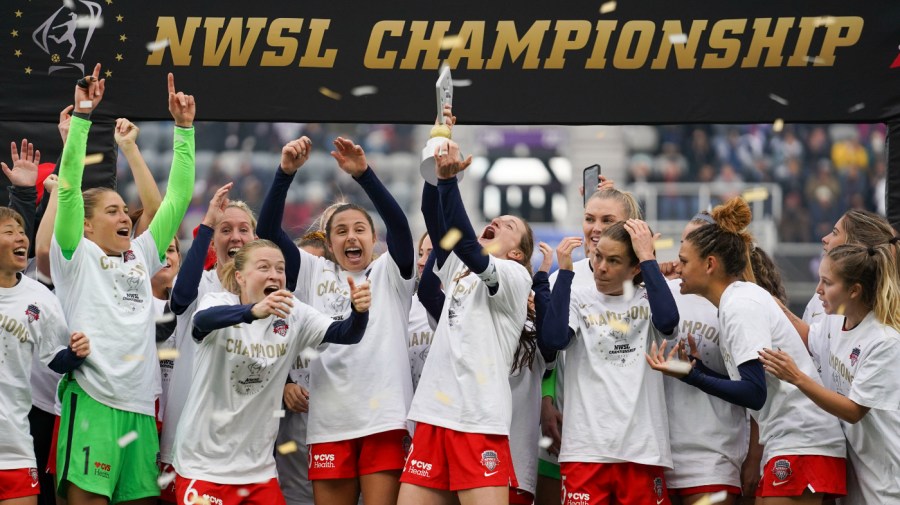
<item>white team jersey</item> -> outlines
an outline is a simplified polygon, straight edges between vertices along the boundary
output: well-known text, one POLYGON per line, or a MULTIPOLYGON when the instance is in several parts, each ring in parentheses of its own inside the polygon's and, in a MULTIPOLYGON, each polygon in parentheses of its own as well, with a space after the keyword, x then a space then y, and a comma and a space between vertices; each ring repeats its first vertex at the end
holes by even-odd
POLYGON ((814 294, 808 303, 803 313, 802 320, 808 324, 811 325, 822 319, 825 315, 824 307, 822 302, 818 295, 814 294))
POLYGON ((826 316, 821 324, 812 327, 809 336, 809 349, 822 365, 822 380, 825 387, 841 394, 859 405, 871 408, 857 424, 840 421, 847 440, 849 461, 847 496, 841 500, 841 504, 854 505, 900 503, 900 479, 896 473, 900 468, 900 372, 896 365, 900 362, 900 334, 895 330, 878 322, 871 311, 858 326, 848 331, 843 331, 844 316, 826 316))
POLYGON ((547 365, 539 349, 536 348, 534 361, 531 367, 524 367, 509 377, 512 402, 512 419, 509 440, 513 466, 518 483, 518 489, 535 495, 537 478, 539 443, 541 436, 540 426, 541 386, 542 377, 547 365))
MULTIPOLYGON (((286 320, 273 316, 212 331, 198 346, 190 391, 176 436, 174 466, 180 476, 223 484, 247 484, 264 482, 277 476, 273 453, 279 422, 273 413, 282 409, 283 386, 296 357, 303 348, 319 346, 333 320, 295 299, 290 315, 286 320)), ((197 313, 209 307, 240 304, 238 296, 230 293, 211 293, 200 300, 197 313)))
POLYGON ((0 470, 36 467, 33 440, 30 433, 28 415, 32 405, 30 379, 33 366, 46 367, 57 353, 67 347, 69 339, 62 308, 54 295, 40 283, 20 274, 18 284, 10 288, 0 288, 0 470), (33 365, 34 355, 39 356, 39 363, 33 365))
MULTIPOLYGON (((156 415, 159 422, 163 421, 167 403, 168 395, 168 389, 174 366, 174 360, 168 359, 163 360, 159 360, 160 372, 160 381, 161 391, 159 399, 159 406, 156 415)), ((163 300, 153 297, 154 315, 157 320, 165 315, 165 306, 168 300, 163 300)), ((157 344, 157 350, 170 349, 174 349, 174 334, 165 341, 157 344)))
POLYGON ((512 410, 509 376, 515 351, 526 320, 527 302, 531 288, 531 279, 526 269, 518 263, 489 256, 488 272, 494 268, 500 285, 492 296, 483 281, 468 269, 455 253, 451 253, 437 274, 447 294, 429 354, 409 415, 409 419, 461 432, 487 434, 509 435, 512 410))
MULTIPOLYGON (((745 409, 708 394, 673 377, 664 376, 670 443, 674 468, 665 472, 666 485, 671 489, 677 489, 713 485, 726 485, 740 487, 740 471, 748 449, 749 437, 749 426, 745 409)), ((728 374, 719 348, 719 330, 716 307, 705 298, 695 295, 683 295, 680 291, 681 279, 667 281, 679 310, 680 320, 676 337, 688 346, 688 334, 694 337, 703 365, 722 375, 728 374)), ((672 340, 669 348, 676 343, 672 340)))
POLYGON ((413 389, 415 391, 421 376, 431 343, 433 336, 434 330, 431 325, 433 323, 425 308, 414 294, 409 319, 409 327, 407 337, 407 341, 410 365, 412 377, 413 389))
POLYGON ((70 329, 85 333, 91 340, 91 355, 73 374, 79 385, 95 400, 112 408, 151 416, 155 416, 155 404, 160 392, 160 376, 155 337, 155 313, 150 279, 163 266, 150 230, 130 242, 130 249, 119 256, 110 256, 88 238, 82 237, 70 260, 65 259, 55 237, 51 241, 50 254, 52 277, 70 329))
MULTIPOLYGON (((801 338, 786 316, 767 291, 752 283, 734 282, 726 288, 720 298, 719 311, 720 346, 729 378, 740 381, 739 364, 759 359, 758 352, 765 348, 783 350, 793 358, 800 370, 819 382, 817 371, 801 338)), ((764 445, 763 464, 776 455, 818 455, 836 457, 846 457, 845 441, 837 419, 818 407, 794 386, 766 373, 767 399, 761 410, 749 412, 759 425, 759 443, 764 445)))
MULTIPOLYGON (((276 451, 275 459, 280 487, 288 505, 313 505, 312 483, 308 480, 309 455, 306 437, 308 422, 308 412, 301 413, 293 412, 285 408, 285 417, 280 421, 278 435, 276 441, 276 446, 293 441, 297 444, 298 451, 285 454, 276 451)), ((289 373, 291 381, 310 392, 309 360, 301 355, 297 355, 289 373)))
POLYGON ((412 396, 412 384, 406 340, 412 294, 415 287, 415 277, 403 279, 398 267, 387 252, 373 261, 365 271, 356 273, 346 272, 332 262, 299 250, 302 258, 296 293, 298 298, 333 319, 340 320, 349 316, 352 307, 346 277, 352 277, 357 284, 370 281, 372 295, 368 326, 362 341, 354 345, 325 345, 316 359, 309 364, 312 390, 317 393, 311 396, 307 440, 309 444, 349 440, 387 431, 407 428, 406 417, 412 396))
POLYGON ((559 462, 611 463, 629 462, 672 468, 668 435, 668 426, 662 375, 650 368, 645 358, 652 341, 661 341, 662 336, 652 324, 647 290, 637 286, 632 298, 604 295, 594 287, 590 289, 573 289, 569 307, 569 327, 576 332, 566 352, 565 401, 563 414, 564 424, 559 462))
POLYGON ((57 396, 57 388, 61 375, 54 372, 47 366, 40 362, 39 354, 35 352, 31 372, 30 380, 32 400, 31 401, 33 406, 45 412, 56 415, 60 414, 57 396))
POLYGON ((174 448, 176 432, 187 398, 191 385, 194 367, 194 358, 198 344, 192 337, 193 324, 192 319, 198 303, 206 294, 224 292, 216 270, 203 271, 198 288, 197 297, 185 310, 182 314, 176 316, 175 347, 178 351, 178 358, 174 363, 169 386, 167 403, 163 418, 163 425, 160 441, 160 462, 171 464, 174 457, 174 448))

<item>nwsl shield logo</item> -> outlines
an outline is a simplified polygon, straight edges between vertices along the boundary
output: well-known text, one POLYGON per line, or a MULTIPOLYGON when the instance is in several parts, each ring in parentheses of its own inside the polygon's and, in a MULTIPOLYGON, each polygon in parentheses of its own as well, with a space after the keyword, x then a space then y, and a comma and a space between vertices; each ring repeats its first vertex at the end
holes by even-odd
POLYGON ((273 331, 277 334, 283 337, 285 336, 289 327, 287 323, 282 319, 277 319, 273 324, 273 331))
POLYGON ((25 313, 28 317, 29 323, 33 323, 35 321, 39 320, 40 316, 40 311, 36 304, 29 304, 26 309, 25 313))
POLYGON ((128 250, 123 253, 123 261, 126 262, 131 261, 136 259, 136 257, 132 250, 128 250))
POLYGON ((781 459, 774 462, 773 472, 776 477, 779 481, 784 481, 788 479, 792 474, 790 463, 787 459, 781 459))
POLYGON ((491 450, 483 451, 482 455, 481 464, 490 472, 494 471, 499 464, 498 456, 496 452, 491 450))
POLYGON ((859 347, 854 347, 851 352, 850 356, 849 357, 852 366, 856 366, 861 351, 859 347))
POLYGON ((658 499, 662 499, 663 495, 663 481, 661 477, 656 477, 653 482, 654 491, 658 499))

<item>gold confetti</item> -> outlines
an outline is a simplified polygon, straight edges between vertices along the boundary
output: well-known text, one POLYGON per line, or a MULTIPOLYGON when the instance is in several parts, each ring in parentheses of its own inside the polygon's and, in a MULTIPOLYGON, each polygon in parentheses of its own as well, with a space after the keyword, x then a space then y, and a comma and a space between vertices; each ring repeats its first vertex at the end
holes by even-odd
POLYGON ((441 391, 437 391, 435 394, 436 399, 442 403, 446 405, 450 405, 453 403, 451 398, 445 393, 441 391))
POLYGON ((674 247, 674 243, 673 239, 669 238, 663 239, 662 238, 654 241, 654 249, 658 251, 663 250, 670 249, 674 247))
POLYGON ((616 8, 616 1, 609 1, 602 4, 599 10, 600 14, 608 14, 614 12, 616 8))
POLYGON ((466 41, 457 35, 453 35, 442 38, 441 43, 441 50, 447 50, 459 47, 466 41))
POLYGON ((339 100, 343 97, 338 93, 326 87, 320 87, 318 91, 323 95, 327 97, 335 100, 339 100))
POLYGON ((138 433, 135 431, 130 431, 123 436, 119 438, 117 442, 119 447, 123 448, 138 439, 138 433))
POLYGON ((715 493, 705 495, 698 500, 694 505, 712 505, 723 502, 727 497, 727 491, 723 490, 715 493))
POLYGON ((103 153, 96 153, 90 154, 85 156, 84 161, 84 166, 87 166, 103 162, 104 157, 103 153))
POLYGON ((180 354, 177 349, 166 348, 168 349, 158 349, 158 360, 177 360, 180 354))
POLYGON ((136 361, 144 361, 144 355, 128 354, 123 357, 124 362, 125 361, 129 361, 127 362, 136 361))
POLYGON ((189 502, 193 505, 210 505, 209 499, 204 496, 198 495, 193 497, 189 502))
POLYGON ((288 441, 288 442, 281 444, 277 446, 277 450, 280 454, 284 455, 293 453, 298 451, 298 444, 294 441, 288 441))
POLYGON ((773 131, 777 133, 782 131, 784 126, 784 122, 783 119, 779 118, 774 121, 773 126, 773 131))
POLYGON ((372 410, 376 410, 380 408, 380 404, 377 398, 371 398, 369 402, 369 408, 372 410))
POLYGON ((839 315, 844 315, 845 311, 845 306, 846 305, 842 304, 837 308, 836 314, 839 315))
POLYGON ((451 251, 453 248, 459 241, 462 237, 462 233, 459 229, 455 228, 450 228, 447 232, 441 239, 439 244, 441 248, 446 251, 451 251))
POLYGON ((476 380, 479 384, 483 385, 487 383, 487 377, 484 373, 480 372, 476 372, 476 380))
POLYGON ((768 188, 762 187, 747 189, 742 195, 742 197, 747 203, 751 203, 757 201, 765 201, 769 196, 768 188))
POLYGON ((494 241, 496 242, 491 242, 486 245, 482 250, 482 255, 488 256, 493 254, 499 251, 501 247, 501 243, 494 241))
POLYGON ((615 318, 611 318, 608 323, 611 328, 622 333, 627 333, 630 328, 629 324, 621 320, 615 318))

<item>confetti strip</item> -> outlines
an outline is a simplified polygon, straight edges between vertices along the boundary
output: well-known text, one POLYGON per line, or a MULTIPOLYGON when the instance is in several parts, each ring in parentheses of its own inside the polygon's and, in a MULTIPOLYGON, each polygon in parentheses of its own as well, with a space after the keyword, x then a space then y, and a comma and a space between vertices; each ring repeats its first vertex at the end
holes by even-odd
POLYGON ((689 362, 674 359, 666 362, 667 369, 674 373, 685 374, 689 374, 693 368, 689 362))
POLYGON ((770 99, 782 105, 786 106, 789 104, 788 100, 780 96, 770 92, 769 97, 770 99))
POLYGON ((546 437, 541 437, 538 444, 540 448, 547 449, 552 445, 553 440, 549 437, 544 436, 546 437))
POLYGON ((82 29, 97 28, 102 28, 104 23, 102 17, 84 16, 78 16, 76 19, 76 28, 82 29))
POLYGON ((248 489, 244 488, 239 488, 236 492, 238 496, 242 497, 246 497, 250 495, 250 491, 248 489))
POLYGON ((90 100, 82 100, 80 101, 79 102, 79 107, 82 108, 92 108, 94 103, 90 100))
POLYGON ((167 472, 160 475, 157 480, 158 485, 161 489, 165 489, 171 482, 175 480, 176 476, 176 472, 167 472))
POLYGON ((462 237, 462 233, 459 229, 455 228, 450 228, 445 235, 441 239, 439 243, 440 246, 443 250, 448 251, 452 250, 462 237))
POLYGON ((773 131, 777 133, 781 132, 782 131, 784 126, 784 122, 783 119, 779 118, 773 122, 773 131))
POLYGON ((457 35, 453 35, 442 38, 440 46, 442 50, 449 50, 458 47, 465 43, 463 39, 457 35))
POLYGON ((168 323, 176 319, 176 315, 172 312, 167 312, 162 315, 156 318, 155 321, 156 324, 163 324, 168 323))
POLYGON ((103 162, 104 157, 102 153, 96 153, 85 156, 84 161, 84 166, 87 166, 103 162))
POLYGON ((845 310, 845 306, 846 305, 842 304, 837 308, 836 314, 839 315, 844 315, 845 310))
POLYGON ((616 8, 616 2, 614 1, 609 1, 604 3, 603 3, 600 8, 600 14, 608 14, 614 12, 616 8))
POLYGON ((488 256, 493 254, 499 251, 501 247, 500 243, 495 241, 488 244, 482 249, 482 255, 488 256))
POLYGON ((326 87, 320 87, 318 91, 321 94, 327 97, 335 100, 339 100, 343 97, 338 93, 326 87))
POLYGON ((285 414, 285 410, 277 410, 273 411, 273 417, 276 418, 284 418, 286 413, 285 414))
POLYGON ((670 249, 674 247, 674 243, 673 239, 670 238, 666 239, 661 239, 654 241, 654 248, 656 251, 670 249))
POLYGON ((65 7, 71 10, 75 10, 76 6, 74 2, 74 0, 63 0, 63 3, 65 7))
POLYGON ((757 201, 763 201, 769 198, 769 193, 766 187, 758 187, 756 188, 752 188, 746 191, 742 195, 742 197, 746 202, 751 203, 757 201))
POLYGON ((727 491, 723 490, 715 493, 705 495, 696 502, 695 501, 695 505, 711 505, 725 501, 727 497, 727 491))
POLYGON ((476 380, 478 384, 483 385, 487 383, 487 376, 481 372, 477 372, 476 375, 476 380))
POLYGON ((351 90, 351 94, 358 97, 363 96, 375 94, 378 92, 378 88, 375 86, 366 85, 364 86, 360 86, 356 87, 351 90))
POLYGON ((468 87, 472 85, 472 80, 468 79, 453 79, 452 82, 454 87, 468 87))
POLYGON ((834 24, 835 20, 834 16, 819 16, 814 21, 814 27, 830 26, 830 25, 834 24))
POLYGON ((854 105, 848 109, 848 113, 854 113, 859 111, 865 108, 865 104, 861 102, 854 105))
POLYGON ((380 408, 380 404, 377 398, 371 398, 369 402, 369 408, 372 410, 376 410, 380 408))
POLYGON ((178 349, 158 349, 158 360, 175 360, 179 358, 180 354, 178 349))
POLYGON ((135 431, 131 431, 118 439, 117 443, 118 443, 119 447, 123 448, 138 439, 138 433, 135 431))
POLYGON ((630 330, 630 325, 626 322, 622 321, 618 319, 613 318, 609 320, 609 326, 614 330, 618 331, 622 333, 626 333, 630 330))
POLYGON ((146 43, 146 48, 149 52, 153 52, 164 49, 170 45, 169 38, 146 43))
POLYGON ((822 65, 825 64, 826 59, 816 56, 817 57, 806 56, 806 61, 810 63, 822 65))
POLYGON ((129 361, 127 362, 136 361, 144 361, 144 355, 128 354, 123 357, 124 362, 125 361, 129 361))
POLYGON ((315 359, 319 357, 319 352, 315 349, 311 347, 307 347, 300 352, 300 357, 304 360, 310 361, 315 359))
POLYGON ((687 35, 683 33, 673 34, 669 36, 669 40, 670 44, 674 45, 679 44, 685 44, 689 41, 687 35))
POLYGON ((197 495, 190 500, 191 505, 210 505, 209 499, 204 496, 197 495))
POLYGON ((438 390, 435 394, 436 399, 442 403, 446 405, 450 405, 453 403, 451 398, 445 393, 438 390))
POLYGON ((277 446, 277 450, 280 454, 284 455, 293 453, 298 451, 298 444, 294 441, 288 441, 288 442, 281 444, 277 446))

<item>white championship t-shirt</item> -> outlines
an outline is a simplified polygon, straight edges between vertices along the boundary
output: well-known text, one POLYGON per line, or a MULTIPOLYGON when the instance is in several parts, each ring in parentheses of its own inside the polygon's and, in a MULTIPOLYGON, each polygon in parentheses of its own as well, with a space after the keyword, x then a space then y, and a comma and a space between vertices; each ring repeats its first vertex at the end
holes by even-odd
POLYGON ((311 396, 307 437, 308 444, 349 440, 392 430, 407 429, 406 418, 413 393, 406 339, 412 294, 415 287, 415 276, 404 280, 396 264, 387 252, 373 261, 365 271, 354 273, 345 271, 332 262, 300 250, 302 260, 295 293, 298 298, 334 320, 341 320, 349 316, 351 307, 347 277, 352 277, 357 285, 369 280, 372 294, 367 330, 361 342, 351 346, 326 344, 317 358, 310 362, 311 389, 317 393, 311 396))
MULTIPOLYGON (((275 459, 280 487, 288 505, 313 505, 312 483, 308 480, 309 460, 309 450, 306 440, 308 421, 308 412, 292 412, 285 407, 285 417, 280 420, 278 433, 276 441, 276 447, 292 441, 297 444, 297 451, 284 454, 276 452, 275 459)), ((301 354, 295 357, 289 376, 292 382, 310 391, 309 363, 310 359, 301 350, 301 354)))
POLYGON ((817 322, 822 319, 825 315, 824 307, 822 302, 818 295, 814 294, 808 303, 804 311, 802 318, 803 321, 810 325, 817 322))
POLYGON ((162 463, 172 464, 174 456, 174 448, 176 432, 187 398, 191 385, 194 368, 194 358, 198 344, 192 337, 193 324, 192 319, 198 303, 206 294, 224 292, 216 270, 214 269, 202 273, 197 293, 197 297, 180 315, 176 316, 175 347, 178 352, 178 359, 175 359, 169 386, 167 403, 163 418, 163 425, 160 441, 160 459, 162 463))
POLYGON ((531 288, 531 279, 525 267, 513 261, 489 257, 488 271, 494 269, 499 282, 496 293, 491 295, 487 286, 476 274, 471 273, 455 253, 451 253, 437 274, 447 295, 431 347, 409 415, 411 420, 466 433, 509 435, 512 411, 509 375, 515 351, 526 320, 527 302, 531 288))
POLYGON ((871 409, 857 424, 840 421, 847 440, 849 461, 847 496, 840 501, 845 505, 862 505, 888 503, 900 503, 900 478, 897 473, 900 468, 900 380, 900 334, 892 328, 880 323, 871 311, 861 323, 851 330, 843 332, 844 316, 827 316, 818 324, 812 327, 809 336, 809 349, 822 365, 822 380, 825 387, 846 397, 858 404, 871 409))
MULTIPOLYGON (((158 421, 163 422, 168 398, 168 390, 172 375, 175 360, 169 359, 159 359, 160 373, 160 381, 161 391, 159 399, 159 407, 156 414, 158 421)), ((153 299, 155 322, 166 317, 165 308, 167 301, 154 297, 153 299)), ((157 343, 157 351, 175 349, 175 338, 173 333, 169 338, 162 342, 157 343)), ((174 313, 169 316, 175 318, 174 313)))
MULTIPOLYGON (((720 299, 719 310, 720 348, 729 377, 733 380, 740 380, 739 365, 759 358, 758 352, 765 348, 785 351, 792 357, 801 371, 820 383, 817 371, 801 338, 786 316, 767 291, 753 283, 735 282, 726 288, 720 299)), ((762 410, 749 412, 759 425, 759 442, 764 445, 763 464, 775 456, 792 455, 814 455, 844 457, 846 453, 844 437, 837 419, 817 406, 794 386, 766 373, 767 398, 762 410)))
POLYGON ((539 442, 541 437, 540 422, 541 396, 541 385, 543 373, 548 368, 540 350, 536 348, 534 361, 531 367, 525 367, 517 371, 509 377, 512 402, 512 417, 509 440, 513 465, 519 489, 535 495, 538 467, 539 442))
MULTIPOLYGON (((273 316, 216 330, 205 337, 196 350, 192 384, 176 436, 174 467, 180 476, 223 484, 240 484, 261 483, 277 476, 273 452, 279 421, 274 412, 282 410, 283 386, 296 357, 303 348, 319 346, 333 320, 295 299, 289 318, 284 319, 273 316)), ((216 306, 240 304, 238 296, 230 293, 211 293, 200 300, 197 312, 216 306)))
MULTIPOLYGON (((664 376, 670 443, 674 468, 665 472, 666 486, 671 489, 677 489, 713 485, 726 485, 740 487, 740 471, 748 449, 749 437, 749 424, 745 409, 708 394, 673 377, 664 376)), ((668 284, 678 307, 680 319, 676 338, 688 346, 688 335, 692 336, 704 365, 722 375, 728 374, 719 348, 719 331, 716 307, 702 296, 680 294, 681 279, 668 280, 668 284)), ((669 349, 677 342, 671 338, 669 349)))
POLYGON ((648 295, 644 287, 636 287, 632 298, 604 295, 595 288, 573 289, 569 307, 569 327, 576 332, 566 351, 565 401, 563 414, 564 424, 559 462, 611 463, 629 462, 671 468, 672 464, 668 436, 668 425, 662 376, 647 364, 645 357, 653 340, 662 341, 662 336, 652 324, 648 295))
POLYGON ((28 415, 32 405, 30 379, 33 366, 46 367, 57 353, 68 346, 69 336, 60 304, 54 295, 40 283, 20 274, 18 284, 10 288, 0 288, 0 470, 31 468, 36 468, 33 440, 30 433, 28 415), (39 356, 39 362, 33 365, 34 355, 39 356))
POLYGON ((412 301, 411 309, 409 317, 409 327, 407 337, 407 341, 413 388, 415 390, 421 377, 425 362, 427 358, 434 332, 427 311, 418 299, 414 294, 412 301))
POLYGON ((131 242, 131 248, 118 256, 110 256, 88 238, 82 237, 70 260, 65 259, 55 237, 51 241, 51 270, 57 294, 63 308, 70 330, 84 332, 91 340, 91 355, 73 374, 79 385, 95 400, 109 407, 151 416, 155 416, 155 404, 160 392, 160 373, 155 342, 155 322, 151 278, 163 266, 150 230, 131 242))

